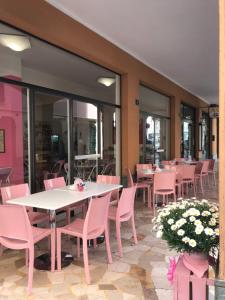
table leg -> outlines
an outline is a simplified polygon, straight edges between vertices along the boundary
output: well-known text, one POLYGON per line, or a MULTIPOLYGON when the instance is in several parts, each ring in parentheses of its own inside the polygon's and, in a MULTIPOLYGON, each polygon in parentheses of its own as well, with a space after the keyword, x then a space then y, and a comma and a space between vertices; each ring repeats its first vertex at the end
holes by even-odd
MULTIPOLYGON (((41 255, 36 258, 35 259, 34 263, 34 267, 39 270, 51 270, 51 255, 49 252, 41 255)), ((65 252, 61 252, 61 268, 63 268, 71 264, 73 260, 73 258, 72 254, 65 252)), ((55 210, 50 210, 49 215, 50 213, 50 225, 53 230, 56 230, 56 214, 55 210)), ((57 269, 57 264, 55 264, 56 266, 57 269)), ((57 247, 54 248, 57 249, 57 247)), ((56 243, 56 238, 55 241, 56 243)))

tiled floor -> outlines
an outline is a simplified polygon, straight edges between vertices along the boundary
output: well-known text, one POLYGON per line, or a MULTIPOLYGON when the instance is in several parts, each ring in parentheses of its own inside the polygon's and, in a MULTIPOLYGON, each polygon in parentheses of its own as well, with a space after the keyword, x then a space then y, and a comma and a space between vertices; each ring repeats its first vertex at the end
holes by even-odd
MULTIPOLYGON (((115 224, 111 224, 110 233, 110 242, 113 255, 113 263, 107 266, 105 248, 104 244, 99 245, 96 249, 90 248, 89 251, 90 267, 92 280, 92 285, 85 285, 82 256, 79 260, 75 258, 73 264, 59 272, 34 271, 34 277, 33 292, 31 296, 26 296, 27 271, 24 265, 24 251, 18 251, 6 250, 0 260, 0 300, 10 299, 11 300, 23 300, 25 299, 40 300, 44 299, 49 300, 101 300, 106 299, 111 300, 140 300, 144 299, 157 300, 172 299, 172 290, 166 279, 168 256, 175 254, 169 251, 166 243, 153 235, 151 222, 152 214, 148 208, 144 206, 141 199, 136 201, 135 217, 139 243, 135 246, 132 240, 132 236, 129 224, 123 224, 122 228, 123 258, 117 257, 117 246, 115 234, 115 224)), ((76 249, 73 238, 70 242, 66 238, 63 244, 63 248, 70 251, 75 257, 76 249)), ((217 188, 207 188, 205 198, 217 201, 217 188)), ((36 255, 47 250, 47 243, 38 244, 36 251, 36 255)))

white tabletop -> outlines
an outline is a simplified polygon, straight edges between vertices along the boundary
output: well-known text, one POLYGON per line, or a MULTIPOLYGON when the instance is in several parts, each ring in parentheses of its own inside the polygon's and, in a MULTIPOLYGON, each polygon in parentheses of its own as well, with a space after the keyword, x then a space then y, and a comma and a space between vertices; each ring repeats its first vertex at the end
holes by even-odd
POLYGON ((155 174, 165 172, 163 173, 168 172, 174 172, 174 170, 164 169, 159 169, 154 171, 151 169, 143 169, 143 173, 147 175, 154 175, 155 174))
POLYGON ((94 196, 98 196, 105 193, 110 192, 114 190, 120 189, 123 185, 107 184, 103 184, 91 182, 87 182, 84 191, 80 192, 73 189, 73 186, 67 186, 63 188, 57 188, 52 190, 36 193, 25 197, 17 198, 7 201, 7 203, 20 205, 38 208, 49 210, 56 210, 64 207, 78 202, 94 196))

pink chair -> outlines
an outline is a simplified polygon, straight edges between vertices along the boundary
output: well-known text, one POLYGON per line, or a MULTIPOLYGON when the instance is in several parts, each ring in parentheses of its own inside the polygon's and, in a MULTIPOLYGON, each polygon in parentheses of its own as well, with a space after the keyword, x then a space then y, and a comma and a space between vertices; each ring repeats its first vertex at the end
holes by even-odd
POLYGON ((145 191, 147 191, 148 207, 151 208, 151 190, 150 183, 148 182, 140 182, 134 183, 132 175, 130 169, 127 169, 128 175, 128 187, 131 187, 136 186, 136 189, 142 189, 143 191, 143 201, 145 204, 145 191))
POLYGON ((172 161, 164 160, 160 163, 165 166, 166 165, 171 165, 172 163, 172 161))
POLYGON ((183 175, 183 165, 174 165, 176 166, 171 166, 170 170, 172 170, 176 172, 176 181, 175 185, 177 190, 177 193, 178 197, 183 197, 183 189, 182 185, 183 175))
POLYGON ((117 207, 115 206, 110 206, 109 209, 109 220, 112 220, 116 222, 116 231, 118 246, 118 253, 121 258, 122 256, 122 249, 121 234, 120 229, 121 223, 126 221, 131 220, 131 222, 133 234, 135 244, 137 244, 137 238, 134 219, 134 202, 136 190, 136 186, 132 186, 134 187, 124 188, 122 191, 119 202, 117 207))
POLYGON ((51 237, 51 271, 53 272, 55 268, 55 233, 54 229, 47 229, 35 227, 31 226, 25 207, 21 206, 11 205, 0 205, 0 243, 7 248, 20 250, 21 249, 26 249, 26 260, 27 266, 29 263, 28 272, 28 293, 31 293, 32 289, 33 276, 34 258, 34 244, 38 242, 46 237, 51 237))
POLYGON ((211 175, 211 177, 214 181, 214 185, 216 185, 216 176, 215 165, 215 161, 214 159, 210 159, 209 161, 209 165, 208 172, 209 178, 211 175))
POLYGON ((155 203, 157 199, 156 197, 159 195, 162 195, 163 197, 163 204, 165 204, 165 199, 166 197, 168 201, 168 195, 173 195, 174 199, 175 202, 176 200, 176 190, 175 186, 176 178, 176 172, 160 172, 162 173, 157 173, 154 175, 153 190, 153 205, 154 215, 155 213, 155 203))
POLYGON ((142 181, 150 180, 151 182, 153 179, 153 175, 149 174, 145 174, 143 170, 147 170, 152 169, 152 164, 136 164, 137 180, 137 182, 142 181))
POLYGON ((182 188, 184 192, 186 186, 186 193, 188 196, 188 186, 191 185, 192 187, 194 196, 196 196, 195 176, 195 168, 197 168, 193 165, 183 165, 182 168, 183 169, 182 174, 182 188))
MULTIPOLYGON (((3 204, 7 204, 7 201, 12 199, 17 198, 28 196, 30 195, 29 185, 26 183, 22 184, 16 185, 11 186, 3 187, 1 189, 2 200, 3 204)), ((30 207, 26 207, 26 208, 30 222, 32 225, 37 224, 48 221, 49 223, 49 216, 47 213, 39 212, 34 212, 32 208, 30 207)))
MULTIPOLYGON (((48 179, 44 180, 44 182, 45 190, 49 190, 57 188, 61 188, 66 186, 66 183, 64 177, 55 177, 57 178, 48 179)), ((61 211, 65 211, 66 209, 66 216, 67 224, 71 223, 70 222, 70 219, 71 211, 73 211, 76 209, 82 208, 83 214, 85 213, 85 205, 82 201, 81 203, 77 203, 73 205, 65 207, 62 209, 58 210, 58 212, 61 211)))
POLYGON ((204 181, 208 178, 208 174, 209 162, 208 160, 204 160, 200 162, 196 165, 195 180, 195 182, 200 182, 201 192, 204 196, 204 181))
POLYGON ((87 241, 99 237, 103 233, 105 233, 105 237, 108 260, 109 263, 112 263, 112 259, 109 241, 108 222, 108 216, 109 204, 111 196, 111 193, 109 193, 103 197, 95 198, 91 199, 87 213, 85 219, 77 219, 71 223, 61 228, 57 228, 57 265, 59 272, 61 269, 61 234, 65 234, 70 235, 77 237, 77 256, 80 257, 80 238, 84 239, 83 240, 83 251, 84 261, 85 275, 87 284, 90 284, 91 281, 89 268, 88 263, 88 254, 87 241))
MULTIPOLYGON (((103 175, 97 175, 97 179, 96 181, 97 183, 114 184, 120 184, 120 176, 103 175)), ((110 204, 116 204, 118 202, 119 198, 119 190, 116 190, 111 193, 111 199, 110 204)))

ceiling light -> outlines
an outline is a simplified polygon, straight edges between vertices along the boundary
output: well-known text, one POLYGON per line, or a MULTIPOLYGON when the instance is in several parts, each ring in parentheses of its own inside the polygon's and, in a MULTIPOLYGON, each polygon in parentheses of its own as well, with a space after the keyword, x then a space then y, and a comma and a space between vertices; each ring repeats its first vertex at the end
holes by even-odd
POLYGON ((28 37, 23 35, 7 34, 1 34, 0 32, 0 44, 11 49, 15 51, 22 51, 26 49, 30 49, 31 47, 30 41, 28 37))
POLYGON ((97 80, 97 82, 102 84, 108 87, 112 85, 115 81, 115 78, 107 77, 99 77, 97 80))

